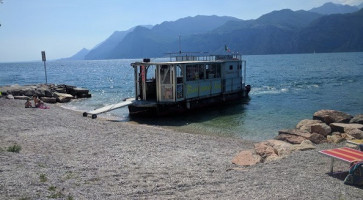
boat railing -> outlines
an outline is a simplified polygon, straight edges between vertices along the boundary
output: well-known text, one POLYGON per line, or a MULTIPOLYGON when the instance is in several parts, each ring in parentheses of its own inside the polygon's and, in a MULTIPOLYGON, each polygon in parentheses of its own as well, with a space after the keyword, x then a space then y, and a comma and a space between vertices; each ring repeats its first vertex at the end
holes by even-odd
POLYGON ((187 61, 207 61, 226 60, 242 60, 242 55, 240 54, 227 54, 225 55, 204 55, 200 56, 190 55, 173 55, 175 56, 170 55, 170 61, 173 62, 178 61, 176 62, 187 61))
POLYGON ((215 60, 214 56, 194 56, 184 55, 182 56, 178 56, 170 57, 170 61, 180 61, 178 62, 183 61, 213 61, 215 60))

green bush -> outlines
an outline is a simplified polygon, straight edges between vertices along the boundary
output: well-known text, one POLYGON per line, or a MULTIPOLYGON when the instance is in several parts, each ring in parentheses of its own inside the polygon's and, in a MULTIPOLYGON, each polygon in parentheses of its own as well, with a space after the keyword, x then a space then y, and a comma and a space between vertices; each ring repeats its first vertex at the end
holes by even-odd
POLYGON ((47 189, 50 191, 55 191, 56 189, 56 187, 55 186, 51 186, 47 189))
POLYGON ((7 150, 9 152, 19 153, 21 149, 22 149, 20 145, 15 144, 15 145, 8 147, 7 150))
POLYGON ((48 180, 45 174, 40 174, 40 176, 39 177, 41 182, 46 182, 48 180))

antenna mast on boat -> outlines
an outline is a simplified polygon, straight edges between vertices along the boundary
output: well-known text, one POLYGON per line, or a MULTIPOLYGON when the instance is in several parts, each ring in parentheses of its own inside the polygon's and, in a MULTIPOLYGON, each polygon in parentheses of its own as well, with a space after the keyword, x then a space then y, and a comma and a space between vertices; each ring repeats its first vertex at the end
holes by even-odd
POLYGON ((181 54, 182 53, 181 48, 181 35, 179 33, 179 54, 181 54))

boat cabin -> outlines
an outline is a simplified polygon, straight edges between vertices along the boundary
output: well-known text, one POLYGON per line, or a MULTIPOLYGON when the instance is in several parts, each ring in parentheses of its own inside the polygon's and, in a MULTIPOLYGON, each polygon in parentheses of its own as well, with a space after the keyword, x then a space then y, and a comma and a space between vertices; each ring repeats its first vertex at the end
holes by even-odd
POLYGON ((238 94, 239 97, 247 96, 248 92, 245 87, 246 73, 246 61, 242 60, 241 55, 236 55, 195 56, 180 56, 170 57, 170 61, 158 62, 150 62, 150 59, 144 59, 143 62, 137 62, 130 64, 134 68, 135 86, 135 102, 133 106, 149 104, 148 105, 174 104, 183 103, 189 110, 191 101, 192 102, 219 97, 224 101, 229 95, 238 94))

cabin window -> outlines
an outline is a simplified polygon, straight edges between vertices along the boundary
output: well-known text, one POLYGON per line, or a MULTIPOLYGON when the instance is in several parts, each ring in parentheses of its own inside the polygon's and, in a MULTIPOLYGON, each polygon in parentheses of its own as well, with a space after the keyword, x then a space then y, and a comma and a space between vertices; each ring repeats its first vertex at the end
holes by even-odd
POLYGON ((204 65, 199 65, 199 79, 204 79, 205 76, 204 75, 206 66, 204 65))
POLYGON ((240 63, 238 66, 239 71, 240 70, 242 69, 242 65, 240 63))
POLYGON ((179 65, 177 65, 176 68, 176 74, 177 80, 177 84, 182 83, 183 83, 183 71, 181 66, 179 65))
POLYGON ((161 81, 162 84, 169 84, 171 83, 170 72, 169 74, 170 68, 168 65, 162 65, 160 69, 160 73, 161 81))
POLYGON ((221 65, 219 64, 212 64, 210 65, 206 65, 209 67, 206 67, 206 78, 209 79, 220 78, 221 76, 220 77, 221 65))
POLYGON ((147 71, 146 75, 147 79, 145 80, 155 80, 156 65, 155 67, 155 65, 151 65, 147 67, 147 71))
POLYGON ((233 65, 230 65, 229 68, 231 70, 233 70, 233 65))
POLYGON ((192 81, 199 80, 200 78, 200 69, 199 65, 195 64, 196 65, 187 65, 186 68, 186 75, 187 81, 192 81))

